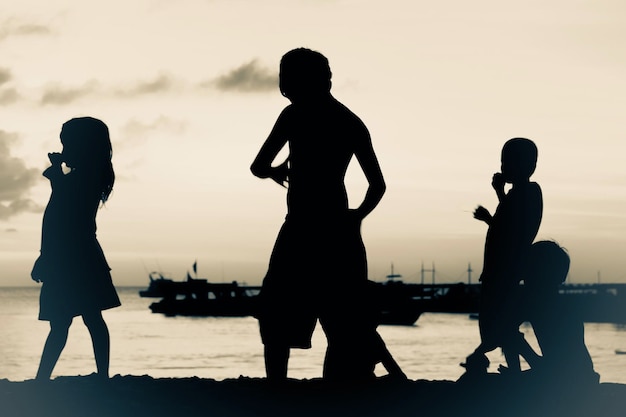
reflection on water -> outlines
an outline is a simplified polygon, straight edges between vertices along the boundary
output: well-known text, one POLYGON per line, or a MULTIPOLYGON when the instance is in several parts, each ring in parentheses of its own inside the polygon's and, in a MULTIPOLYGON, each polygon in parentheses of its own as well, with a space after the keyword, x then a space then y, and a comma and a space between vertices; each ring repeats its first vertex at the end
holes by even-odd
MULTIPOLYGON (((137 295, 138 288, 123 288, 119 290, 123 306, 103 313, 111 331, 111 375, 150 375, 154 377, 186 377, 195 376, 214 379, 235 378, 241 375, 255 377, 264 377, 263 353, 256 320, 252 318, 200 318, 168 317, 151 313, 147 306, 154 300, 141 298, 137 295)), ((423 314, 415 326, 380 326, 379 331, 399 364, 411 379, 456 380, 464 371, 459 365, 479 341, 478 322, 463 314, 423 314)), ((16 381, 34 378, 48 328, 48 322, 37 321, 38 303, 38 286, 26 288, 0 288, 0 377, 16 381)), ((626 383, 626 355, 616 354, 616 351, 626 351, 626 325, 587 323, 585 327, 587 344, 602 382, 626 383)), ((63 352, 53 376, 64 375, 83 375, 95 372, 95 364, 87 331, 78 318, 71 328, 67 346, 63 352)), ((313 378, 320 377, 326 341, 320 328, 315 331, 312 350, 292 350, 289 376, 296 378, 313 378)), ((490 370, 494 372, 504 360, 497 350, 488 355, 492 363, 490 370)), ((522 330, 527 336, 532 345, 536 347, 531 328, 523 325, 522 330)))

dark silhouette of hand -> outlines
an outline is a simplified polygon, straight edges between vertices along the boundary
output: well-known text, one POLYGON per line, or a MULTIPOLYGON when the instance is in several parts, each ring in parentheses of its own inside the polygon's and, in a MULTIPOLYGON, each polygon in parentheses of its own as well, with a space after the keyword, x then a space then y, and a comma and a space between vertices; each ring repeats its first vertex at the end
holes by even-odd
POLYGON ((484 222, 489 223, 492 217, 488 210, 484 207, 480 205, 475 209, 474 213, 474 218, 484 222))
POLYGON ((289 170, 288 165, 288 159, 279 165, 273 168, 271 173, 270 178, 278 184, 286 188, 285 183, 288 183, 288 174, 289 170))
POLYGON ((62 154, 57 152, 52 152, 54 153, 48 153, 48 157, 52 165, 59 165, 63 163, 63 156, 62 154))
POLYGON ((503 177, 502 173, 497 172, 493 175, 491 184, 494 189, 497 193, 500 193, 504 191, 505 183, 504 177, 503 177))
POLYGON ((348 212, 348 221, 358 225, 360 225, 364 218, 360 211, 356 209, 349 209, 348 212))

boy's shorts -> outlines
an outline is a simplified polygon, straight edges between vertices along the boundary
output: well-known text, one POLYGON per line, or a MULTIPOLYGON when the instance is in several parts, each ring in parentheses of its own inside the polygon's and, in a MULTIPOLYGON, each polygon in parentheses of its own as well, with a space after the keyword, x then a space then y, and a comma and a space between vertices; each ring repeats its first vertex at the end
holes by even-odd
POLYGON ((306 349, 311 348, 311 338, 317 322, 317 314, 313 306, 312 294, 308 293, 306 289, 295 285, 284 285, 277 287, 270 285, 266 285, 266 280, 259 296, 259 307, 257 316, 259 323, 261 338, 264 345, 274 345, 292 348, 299 348, 306 349))
POLYGON ((276 345, 297 348, 310 348, 312 335, 319 317, 323 322, 340 320, 347 306, 355 302, 354 297, 358 296, 356 288, 367 281, 367 267, 365 252, 358 225, 351 226, 343 222, 300 220, 296 221, 292 218, 285 221, 278 235, 259 297, 257 317, 259 321, 262 341, 266 345, 276 345))

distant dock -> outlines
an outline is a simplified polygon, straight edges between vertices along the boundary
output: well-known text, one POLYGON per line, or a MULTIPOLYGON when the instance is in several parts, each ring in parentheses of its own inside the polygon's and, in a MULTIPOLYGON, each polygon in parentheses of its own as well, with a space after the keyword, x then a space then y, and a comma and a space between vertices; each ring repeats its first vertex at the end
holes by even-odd
MULTIPOLYGON (((423 312, 435 312, 475 314, 479 312, 481 283, 408 283, 401 280, 401 275, 391 274, 385 282, 370 281, 373 294, 372 301, 378 303, 381 310, 381 324, 397 324, 412 325, 423 312)), ((254 315, 255 300, 261 288, 257 286, 240 285, 236 282, 228 283, 211 283, 206 280, 188 277, 185 281, 175 281, 158 274, 150 275, 150 287, 139 292, 142 297, 162 298, 162 300, 151 305, 152 311, 169 315, 220 316, 245 316, 254 315)), ((575 305, 585 322, 626 323, 626 284, 616 283, 597 283, 593 284, 563 284, 559 294, 575 305)))
MULTIPOLYGON (((381 287, 391 287, 395 291, 402 292, 409 295, 414 301, 415 308, 419 308, 423 312, 474 313, 479 312, 481 284, 451 283, 429 284, 407 283, 400 281, 392 281, 385 283, 380 283, 381 287)), ((576 306, 585 322, 626 323, 626 284, 620 283, 597 283, 595 284, 565 284, 561 286, 560 295, 576 306)))

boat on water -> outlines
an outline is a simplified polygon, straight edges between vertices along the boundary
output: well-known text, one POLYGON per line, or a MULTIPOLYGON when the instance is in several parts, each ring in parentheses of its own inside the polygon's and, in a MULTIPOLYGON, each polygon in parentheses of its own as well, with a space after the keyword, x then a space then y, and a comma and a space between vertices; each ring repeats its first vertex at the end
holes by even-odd
POLYGON ((149 278, 150 282, 148 288, 139 291, 139 295, 142 297, 163 297, 172 291, 174 286, 178 285, 172 279, 164 277, 161 273, 154 271, 149 273, 149 278))
MULTIPOLYGON (((210 282, 206 279, 194 278, 188 273, 186 280, 176 281, 157 272, 151 272, 149 276, 150 282, 148 288, 138 291, 141 297, 161 298, 161 300, 152 303, 149 307, 152 312, 163 314, 167 316, 226 317, 237 317, 254 316, 256 311, 257 297, 260 292, 261 286, 242 285, 235 281, 227 283, 218 283, 210 282)), ((378 309, 376 316, 377 323, 387 325, 414 325, 423 311, 419 306, 416 298, 405 290, 404 285, 399 276, 388 276, 388 280, 384 282, 369 281, 371 285, 370 297, 374 305, 374 309, 378 309)), ((196 264, 194 264, 194 274, 196 271, 196 264)), ((345 302, 350 303, 350 299, 345 302)))
POLYGON ((255 298, 259 294, 261 286, 254 286, 242 285, 235 281, 227 283, 214 283, 202 278, 197 278, 197 264, 194 263, 193 268, 196 278, 194 278, 188 273, 185 281, 176 281, 158 272, 149 273, 150 282, 148 288, 138 291, 141 297, 161 298, 161 300, 152 303, 149 307, 153 313, 160 313, 169 316, 189 316, 206 317, 213 316, 236 317, 250 316, 255 314, 255 298))
POLYGON ((160 313, 170 316, 184 316, 207 317, 211 316, 222 317, 240 317, 251 316, 255 314, 256 299, 261 287, 242 285, 235 281, 228 283, 209 283, 206 279, 188 278, 187 281, 171 281, 178 285, 171 286, 172 290, 166 293, 160 301, 152 303, 149 307, 153 313, 160 313))
POLYGON ((374 303, 379 312, 377 318, 378 323, 384 325, 400 325, 413 326, 424 311, 421 304, 426 294, 415 294, 408 290, 408 287, 402 279, 402 275, 394 273, 393 264, 391 264, 391 274, 386 276, 386 280, 382 282, 369 281, 371 302, 374 303))
MULTIPOLYGON (((392 264, 391 272, 384 282, 369 281, 371 289, 369 293, 370 302, 378 309, 377 320, 379 324, 392 325, 414 325, 423 312, 463 313, 475 318, 479 310, 481 284, 477 283, 439 283, 423 284, 404 282, 401 275, 394 273, 392 264)), ((177 315, 196 316, 253 316, 255 312, 256 298, 260 291, 261 286, 249 286, 235 281, 228 283, 214 283, 207 280, 197 278, 196 265, 194 264, 195 279, 188 273, 185 281, 175 281, 157 272, 149 273, 150 285, 139 292, 139 296, 161 298, 161 300, 150 305, 152 312, 173 316, 177 315)), ((560 290, 561 297, 575 305, 584 322, 600 322, 626 324, 626 283, 564 284, 560 290)), ((353 300, 347 299, 345 303, 349 304, 353 300)), ((520 285, 523 292, 524 286, 520 285)))

